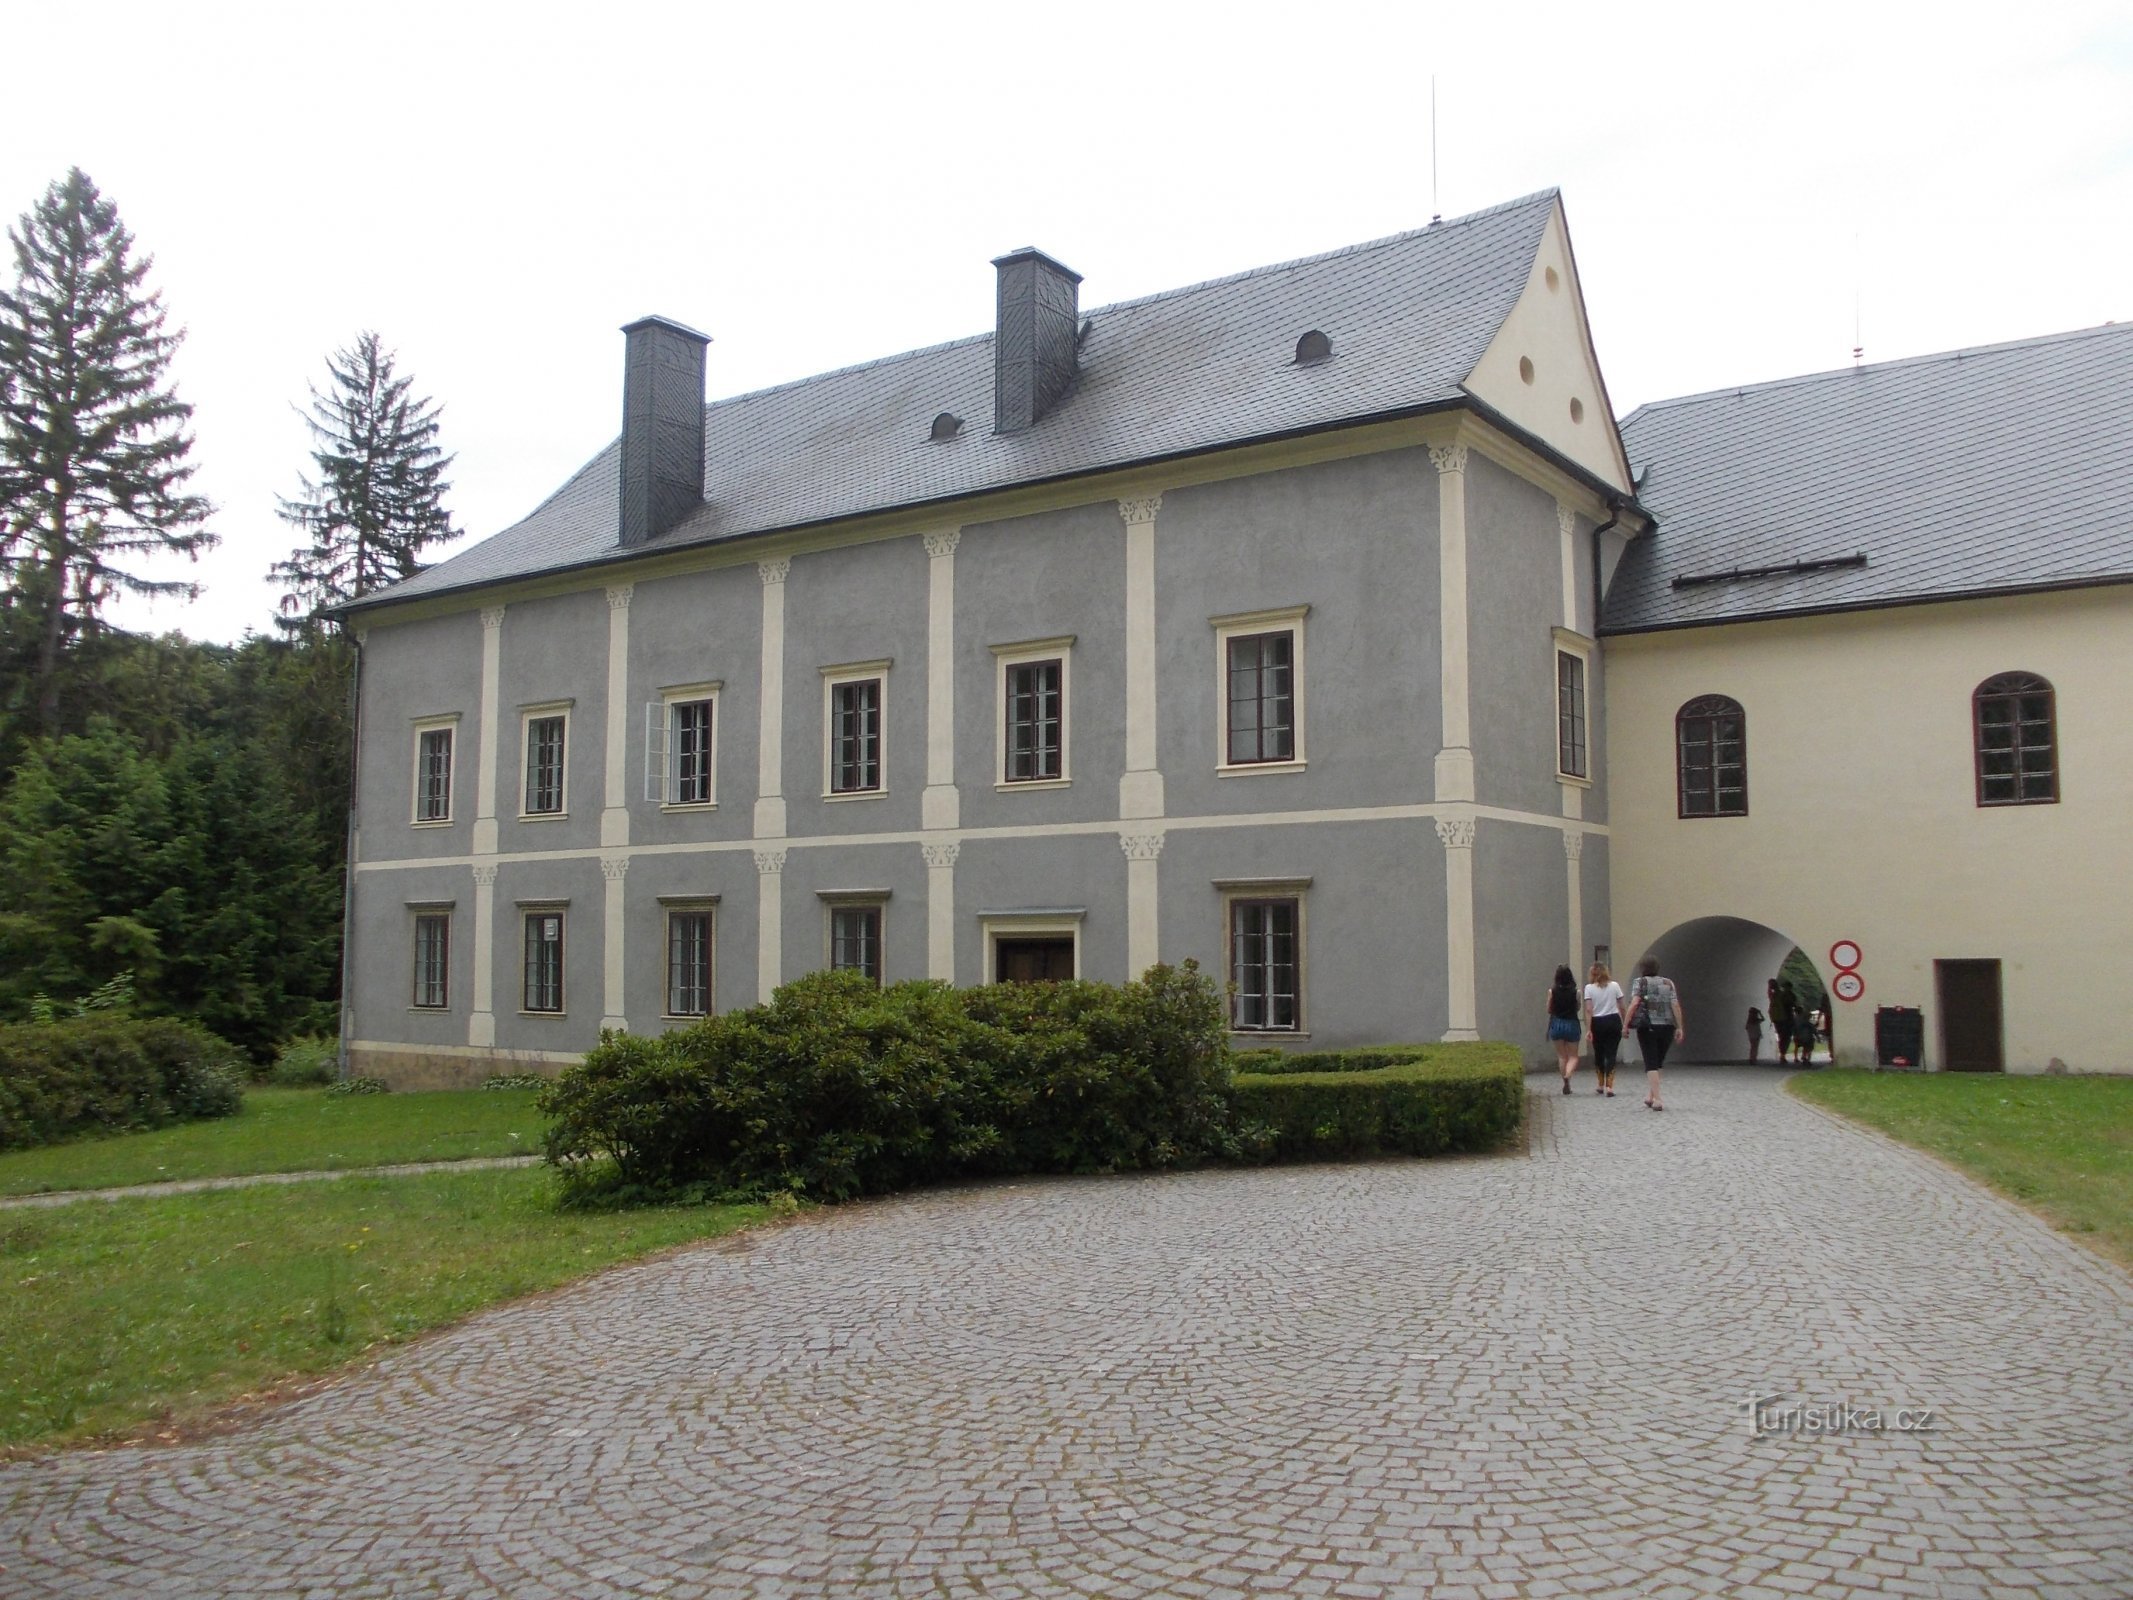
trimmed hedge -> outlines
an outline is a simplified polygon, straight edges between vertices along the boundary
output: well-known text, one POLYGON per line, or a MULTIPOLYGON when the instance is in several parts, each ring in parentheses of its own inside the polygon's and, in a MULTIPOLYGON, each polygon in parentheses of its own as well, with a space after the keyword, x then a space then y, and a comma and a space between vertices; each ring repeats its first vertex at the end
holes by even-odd
POLYGON ((243 1098, 238 1050, 196 1024, 170 1019, 143 1019, 103 1012, 49 1022, 0 1024, 0 1151, 47 1144, 87 1134, 110 1134, 236 1113, 243 1098))
POLYGON ((1264 1130, 1272 1160, 1289 1161, 1401 1154, 1421 1156, 1498 1148, 1521 1127, 1525 1094, 1522 1057, 1515 1045, 1487 1042, 1373 1047, 1314 1053, 1250 1052, 1239 1056, 1231 1092, 1239 1121, 1264 1130))

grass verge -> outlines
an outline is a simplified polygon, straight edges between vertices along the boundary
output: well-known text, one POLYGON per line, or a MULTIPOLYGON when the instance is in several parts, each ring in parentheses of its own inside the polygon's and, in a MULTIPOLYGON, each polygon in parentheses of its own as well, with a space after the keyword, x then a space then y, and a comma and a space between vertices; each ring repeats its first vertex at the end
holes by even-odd
POLYGON ((0 1195, 128 1185, 183 1179, 353 1167, 538 1153, 544 1124, 534 1109, 534 1090, 454 1091, 335 1097, 320 1089, 251 1088, 235 1117, 0 1154, 0 1195))
POLYGON ((1790 1091, 1948 1161, 2133 1269, 2133 1077, 2044 1077, 1943 1073, 1921 1074, 1826 1070, 1788 1079, 1790 1091))
POLYGON ((556 1210, 554 1176, 544 1168, 517 1168, 223 1191, 0 1213, 0 1447, 46 1446, 96 1437, 176 1432, 223 1403, 342 1366, 379 1346, 401 1342, 494 1304, 672 1245, 722 1234, 764 1216, 763 1207, 699 1207, 591 1213, 556 1210))

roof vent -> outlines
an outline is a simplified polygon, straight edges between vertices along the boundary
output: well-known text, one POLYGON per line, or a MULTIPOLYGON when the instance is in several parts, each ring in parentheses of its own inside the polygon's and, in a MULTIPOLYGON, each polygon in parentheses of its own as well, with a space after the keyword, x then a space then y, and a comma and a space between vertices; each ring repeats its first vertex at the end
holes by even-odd
POLYGON ((940 442, 952 439, 958 435, 963 425, 963 420, 950 412, 943 411, 934 418, 931 425, 929 438, 933 442, 940 442))
POLYGON ((1297 342, 1294 359, 1296 365, 1312 365, 1328 360, 1332 353, 1331 339, 1322 331, 1314 329, 1303 334, 1297 342))
POLYGON ((997 282, 997 318, 995 340, 995 431, 1002 434, 1018 433, 1031 427, 1065 394, 1076 374, 1079 275, 1035 248, 1024 248, 995 259, 997 282))

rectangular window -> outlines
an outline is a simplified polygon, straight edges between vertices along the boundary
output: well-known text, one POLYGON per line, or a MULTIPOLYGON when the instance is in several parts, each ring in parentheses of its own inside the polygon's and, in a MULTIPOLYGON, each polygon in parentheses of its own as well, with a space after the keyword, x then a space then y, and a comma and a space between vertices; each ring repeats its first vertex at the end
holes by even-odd
POLYGON ((1587 706, 1585 686, 1585 660, 1574 652, 1559 650, 1556 655, 1557 674, 1559 773, 1578 778, 1588 778, 1587 741, 1587 706))
POLYGON ((829 687, 830 793, 835 794, 869 793, 882 791, 882 679, 876 676, 833 681, 829 687))
POLYGON ((712 913, 707 909, 669 910, 667 917, 667 1016, 706 1016, 711 1013, 712 975, 712 913))
POLYGON ((417 738, 415 823, 449 822, 451 811, 453 729, 447 726, 420 729, 417 738))
POLYGON ((413 994, 412 1003, 416 1008, 439 1009, 448 1006, 449 938, 450 919, 448 913, 419 913, 415 918, 413 994))
POLYGON ((1230 900, 1230 952, 1232 1028, 1239 1031, 1292 1032, 1300 1029, 1300 902, 1295 898, 1237 899, 1230 900))
POLYGON ((881 981, 881 948, 883 908, 878 904, 834 905, 830 908, 830 965, 833 970, 850 970, 860 972, 877 984, 881 981))
POLYGON ((530 911, 524 915, 525 956, 523 1009, 529 1012, 560 1013, 564 1010, 564 917, 561 911, 530 911))
POLYGON ((1005 782, 1060 780, 1064 772, 1064 663, 1057 658, 1009 664, 1005 669, 1005 782))
POLYGON ((529 716, 525 723, 525 744, 526 748, 524 810, 525 815, 561 815, 565 808, 565 737, 567 718, 561 712, 529 716))
POLYGON ((1228 762, 1235 764, 1294 760, 1293 719, 1293 635, 1283 631, 1232 637, 1228 642, 1228 762))
POLYGON ((669 780, 666 803, 678 805, 710 804, 712 797, 712 746, 713 700, 706 698, 669 702, 669 780))

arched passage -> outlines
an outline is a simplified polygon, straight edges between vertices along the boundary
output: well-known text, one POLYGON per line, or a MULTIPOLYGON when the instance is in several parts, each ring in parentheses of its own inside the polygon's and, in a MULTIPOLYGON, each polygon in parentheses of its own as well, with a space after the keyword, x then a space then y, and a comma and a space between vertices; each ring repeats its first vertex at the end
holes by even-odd
MULTIPOLYGON (((1746 1059, 1745 1015, 1751 1006, 1768 1011, 1768 984, 1798 944, 1790 935, 1747 919, 1715 915, 1681 923, 1660 937, 1645 953, 1658 959, 1661 972, 1675 981, 1688 1022, 1688 1041, 1670 1059, 1688 1062, 1738 1062, 1746 1059)), ((1767 1023, 1761 1059, 1770 1064, 1777 1056, 1767 1023)), ((1635 967, 1619 979, 1627 990, 1635 967)))

